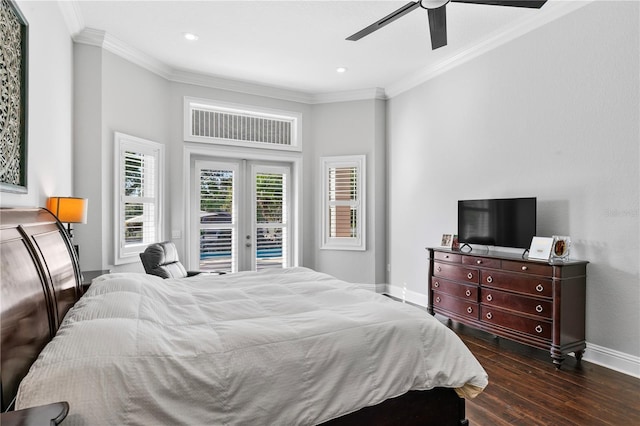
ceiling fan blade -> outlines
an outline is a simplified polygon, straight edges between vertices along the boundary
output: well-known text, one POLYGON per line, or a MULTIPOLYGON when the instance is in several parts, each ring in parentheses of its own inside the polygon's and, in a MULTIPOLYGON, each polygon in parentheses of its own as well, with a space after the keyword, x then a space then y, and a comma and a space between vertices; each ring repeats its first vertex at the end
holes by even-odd
POLYGON ((346 40, 356 41, 373 32, 383 27, 408 13, 419 7, 421 2, 417 1, 415 2, 411 2, 400 8, 376 22, 361 30, 347 38, 346 40))
POLYGON ((428 9, 429 26, 430 30, 432 49, 433 50, 447 45, 447 37, 446 14, 446 4, 436 9, 428 9))
POLYGON ((504 6, 515 7, 532 8, 539 9, 545 4, 547 0, 450 0, 451 2, 476 4, 489 5, 504 6))

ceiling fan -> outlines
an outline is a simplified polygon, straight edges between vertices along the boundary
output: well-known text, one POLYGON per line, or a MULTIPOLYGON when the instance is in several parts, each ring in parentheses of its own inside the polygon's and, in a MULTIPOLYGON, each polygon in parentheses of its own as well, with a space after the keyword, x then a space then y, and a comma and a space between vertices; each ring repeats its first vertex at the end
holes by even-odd
POLYGON ((396 20, 414 10, 420 7, 427 10, 432 46, 432 51, 447 44, 446 15, 446 5, 449 1, 453 2, 515 7, 534 8, 539 9, 545 4, 547 0, 422 0, 410 2, 388 15, 374 23, 350 36, 346 40, 356 41, 396 20))

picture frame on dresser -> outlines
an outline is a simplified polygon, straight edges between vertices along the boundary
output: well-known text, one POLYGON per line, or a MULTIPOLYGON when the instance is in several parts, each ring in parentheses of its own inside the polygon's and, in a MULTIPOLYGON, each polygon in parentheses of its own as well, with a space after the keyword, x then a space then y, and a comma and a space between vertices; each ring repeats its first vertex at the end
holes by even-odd
POLYGON ((444 233, 446 234, 442 234, 440 245, 440 247, 447 248, 452 248, 454 235, 449 233, 444 233))
POLYGON ((538 236, 532 238, 531 247, 530 245, 528 257, 530 259, 549 260, 553 246, 554 241, 553 238, 543 237, 536 237, 538 236))
POLYGON ((569 259, 571 240, 569 236, 564 236, 554 235, 552 238, 553 240, 551 256, 552 260, 561 260, 561 261, 569 259))

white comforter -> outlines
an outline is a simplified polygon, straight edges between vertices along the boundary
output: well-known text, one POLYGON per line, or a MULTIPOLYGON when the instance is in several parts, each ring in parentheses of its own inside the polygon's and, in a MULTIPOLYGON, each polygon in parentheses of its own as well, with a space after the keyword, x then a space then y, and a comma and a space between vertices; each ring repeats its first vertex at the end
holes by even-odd
POLYGON ((172 281, 141 274, 112 274, 96 279, 89 290, 68 313, 54 340, 46 347, 19 388, 17 409, 66 399, 71 407, 64 425, 156 425, 160 424, 211 425, 307 425, 319 423, 419 388, 448 387, 477 392, 487 385, 487 374, 457 336, 423 310, 390 300, 361 285, 350 284, 305 268, 199 277, 172 281))

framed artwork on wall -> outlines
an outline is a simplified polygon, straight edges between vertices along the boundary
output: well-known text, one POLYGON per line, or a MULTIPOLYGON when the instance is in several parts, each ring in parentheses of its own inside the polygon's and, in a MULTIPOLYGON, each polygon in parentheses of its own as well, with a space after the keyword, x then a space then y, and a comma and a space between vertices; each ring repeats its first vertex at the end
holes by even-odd
POLYGON ((2 89, 0 100, 0 190, 7 192, 27 193, 27 129, 28 43, 28 24, 14 0, 0 0, 0 36, 2 40, 0 44, 0 77, 2 89))

